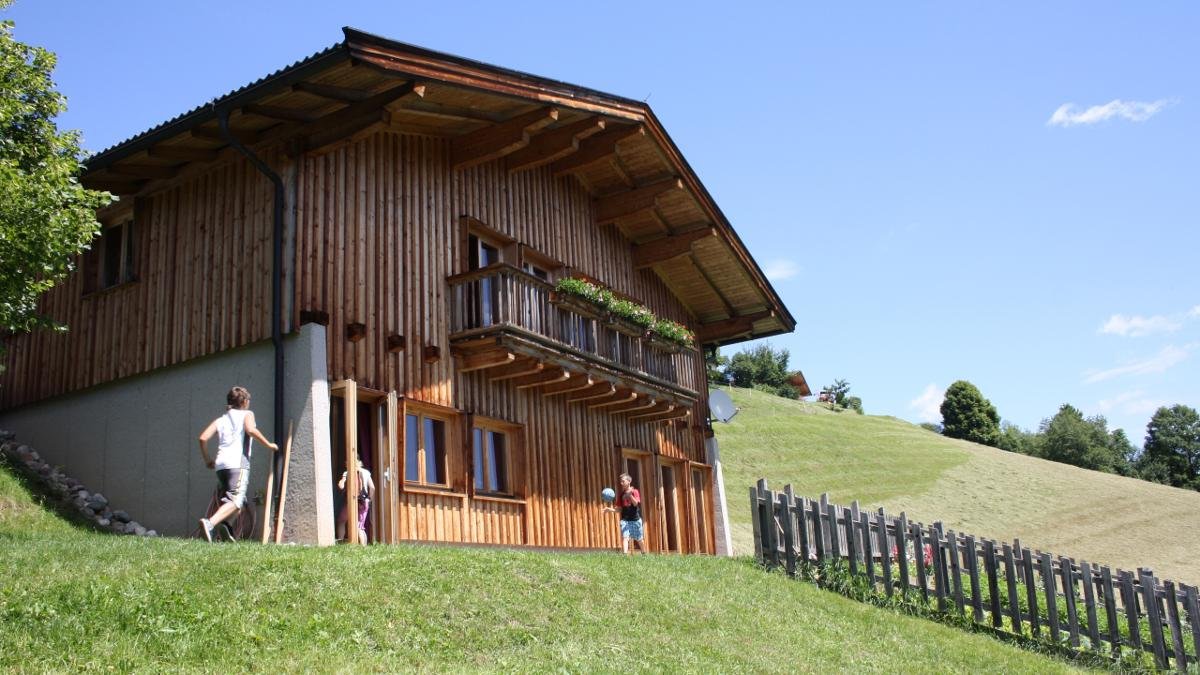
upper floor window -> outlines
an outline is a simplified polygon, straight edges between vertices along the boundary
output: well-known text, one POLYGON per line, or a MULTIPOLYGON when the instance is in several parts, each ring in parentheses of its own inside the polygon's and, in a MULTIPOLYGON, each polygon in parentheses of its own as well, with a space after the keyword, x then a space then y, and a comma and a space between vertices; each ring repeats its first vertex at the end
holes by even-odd
POLYGON ((84 292, 88 293, 103 290, 135 280, 134 267, 134 221, 130 219, 114 225, 104 227, 98 240, 91 251, 84 255, 84 292))

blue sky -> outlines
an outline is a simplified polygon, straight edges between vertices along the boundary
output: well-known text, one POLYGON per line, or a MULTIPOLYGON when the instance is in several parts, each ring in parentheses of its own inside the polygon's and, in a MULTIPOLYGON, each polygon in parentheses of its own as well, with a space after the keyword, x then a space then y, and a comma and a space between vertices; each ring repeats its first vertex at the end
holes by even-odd
POLYGON ((89 150, 101 149, 340 40, 343 25, 480 60, 648 101, 799 320, 796 333, 770 341, 788 350, 815 389, 844 377, 871 413, 934 420, 941 391, 955 379, 969 379, 993 401, 1004 418, 1030 429, 1067 402, 1125 429, 1138 445, 1155 406, 1174 402, 1200 407, 1200 233, 1200 4, 1179 2, 1144 3, 862 4, 607 3, 572 6, 540 3, 244 3, 80 2, 18 0, 5 15, 16 22, 18 38, 58 52, 57 84, 70 100, 62 125, 81 130, 89 150))

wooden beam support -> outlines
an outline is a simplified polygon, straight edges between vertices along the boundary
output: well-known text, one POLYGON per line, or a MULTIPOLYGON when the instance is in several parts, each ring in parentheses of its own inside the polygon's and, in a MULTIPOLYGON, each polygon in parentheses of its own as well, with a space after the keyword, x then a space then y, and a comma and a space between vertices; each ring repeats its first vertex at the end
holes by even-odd
POLYGON ((190 161, 214 161, 220 156, 217 150, 174 145, 159 145, 151 146, 146 152, 150 157, 173 160, 190 161))
POLYGON ((451 144, 451 164, 454 169, 463 169, 502 157, 526 146, 530 142, 532 134, 554 122, 558 117, 558 111, 551 107, 545 107, 515 117, 505 122, 469 133, 454 139, 451 144))
POLYGON ((689 407, 678 407, 670 411, 655 415, 648 415, 629 418, 644 423, 650 423, 675 420, 684 419, 690 415, 691 411, 689 407))
POLYGON ((509 365, 500 367, 493 370, 487 374, 489 381, 494 382, 516 378, 541 372, 546 366, 541 362, 529 357, 525 357, 509 365))
POLYGON ((646 418, 653 417, 670 412, 676 409, 676 405, 668 401, 661 401, 655 407, 636 415, 630 416, 628 420, 641 420, 646 418))
POLYGON ((603 381, 581 390, 575 395, 568 397, 567 402, 572 403, 580 402, 602 398, 612 395, 616 390, 616 386, 609 382, 603 381))
POLYGON ((647 133, 642 125, 627 125, 615 127, 581 142, 578 151, 551 164, 551 170, 555 176, 560 176, 587 168, 601 161, 605 161, 615 155, 617 144, 626 139, 634 137, 644 137, 647 133))
POLYGON ((606 224, 653 209, 661 196, 672 191, 684 189, 683 181, 676 176, 594 200, 597 224, 606 224))
POLYGON ((696 343, 702 344, 743 335, 752 332, 754 322, 775 316, 774 311, 765 311, 749 315, 741 316, 698 326, 696 330, 696 343))
POLYGON ((557 367, 551 367, 542 372, 518 378, 513 381, 517 390, 526 389, 539 387, 545 385, 558 383, 567 381, 572 377, 570 372, 557 367))
POLYGON ((331 100, 349 103, 355 103, 371 98, 372 92, 345 87, 311 82, 299 82, 292 86, 293 90, 311 94, 315 96, 331 100))
POLYGON ((609 412, 612 414, 624 414, 634 412, 644 412, 660 404, 659 400, 653 397, 644 397, 627 404, 612 408, 609 412))
POLYGON ((516 355, 510 352, 503 352, 490 351, 474 354, 459 358, 458 372, 470 372, 503 366, 511 364, 515 361, 516 355))
POLYGON ((272 119, 293 122, 310 123, 318 119, 318 115, 299 109, 252 103, 242 106, 242 112, 272 119))
POLYGON ((476 109, 449 105, 428 101, 414 99, 402 102, 398 106, 404 111, 419 115, 444 119, 477 121, 492 124, 504 122, 506 117, 502 114, 476 109))
POLYGON ((107 169, 110 173, 125 176, 148 179, 169 179, 175 177, 180 171, 176 168, 171 166, 157 165, 125 164, 115 164, 109 166, 107 169))
POLYGON ((570 379, 559 384, 547 385, 542 388, 541 392, 544 397, 554 396, 586 389, 595 385, 595 381, 589 375, 578 373, 570 373, 570 379))
MULTIPOLYGON (((227 143, 227 139, 221 129, 216 127, 212 128, 206 127, 195 127, 190 132, 192 136, 196 138, 227 143)), ((256 131, 232 129, 231 127, 230 134, 241 143, 245 145, 251 145, 256 143, 262 138, 262 134, 256 131)))
POLYGON ((101 177, 86 176, 82 179, 82 183, 89 189, 105 191, 119 195, 125 195, 137 193, 145 186, 145 181, 136 180, 131 178, 127 179, 114 177, 109 178, 101 177))
POLYGON ((616 405, 620 405, 632 402, 639 398, 639 393, 627 390, 619 390, 609 397, 600 399, 586 407, 592 410, 604 408, 616 405))
POLYGON ((533 138, 527 146, 509 155, 506 159, 506 167, 509 172, 531 169, 547 164, 578 151, 581 141, 604 130, 607 122, 601 117, 591 117, 546 132, 533 138))
POLYGON ((347 106, 293 130, 288 137, 292 152, 296 154, 317 149, 358 132, 374 124, 386 124, 390 118, 385 106, 409 95, 424 96, 424 87, 409 81, 347 106))
POLYGON ((693 244, 709 237, 714 237, 718 235, 716 228, 709 227, 676 235, 633 246, 632 257, 635 269, 645 269, 659 263, 666 262, 690 253, 693 244))

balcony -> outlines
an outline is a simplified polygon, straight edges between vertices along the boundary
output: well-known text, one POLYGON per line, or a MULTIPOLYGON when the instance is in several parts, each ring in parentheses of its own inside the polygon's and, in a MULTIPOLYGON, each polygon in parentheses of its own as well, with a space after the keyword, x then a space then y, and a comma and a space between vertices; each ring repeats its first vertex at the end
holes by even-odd
POLYGON ((674 347, 647 338, 638 327, 600 314, 598 309, 585 301, 557 295, 552 284, 510 265, 501 263, 449 277, 451 318, 450 342, 461 372, 484 370, 491 380, 514 379, 519 388, 540 389, 544 395, 567 394, 568 401, 585 403, 590 407, 614 413, 629 413, 632 419, 655 421, 684 418, 700 394, 699 354, 694 349, 674 347))

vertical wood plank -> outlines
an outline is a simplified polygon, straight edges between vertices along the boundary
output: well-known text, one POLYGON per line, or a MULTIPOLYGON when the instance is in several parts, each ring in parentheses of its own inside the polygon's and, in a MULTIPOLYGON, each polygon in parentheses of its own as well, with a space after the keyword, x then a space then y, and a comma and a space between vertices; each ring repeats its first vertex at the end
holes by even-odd
POLYGON ((811 504, 813 527, 813 534, 815 542, 816 554, 818 563, 825 561, 827 556, 827 551, 825 541, 825 529, 822 522, 824 513, 819 502, 812 502, 811 504))
POLYGON ((1059 561, 1063 592, 1067 613, 1067 621, 1071 646, 1076 648, 1080 647, 1080 633, 1077 608, 1077 601, 1075 577, 1072 561, 1068 558, 1060 556, 1059 561))
POLYGON ((891 561, 891 553, 887 533, 887 520, 884 509, 880 507, 876 515, 877 534, 881 563, 881 571, 885 592, 888 597, 893 596, 894 590, 891 561))
POLYGON ((1190 626, 1193 645, 1193 654, 1195 655, 1197 662, 1200 662, 1200 591, 1194 586, 1187 586, 1185 593, 1185 603, 1190 626))
POLYGON ((797 568, 797 558, 794 537, 794 526, 792 514, 793 501, 790 494, 790 485, 788 490, 780 494, 778 498, 779 502, 778 514, 783 530, 783 541, 787 575, 795 577, 797 568))
POLYGON ((935 594, 938 611, 944 613, 947 608, 947 581, 945 570, 943 536, 940 523, 936 523, 930 532, 930 540, 929 544, 931 548, 934 577, 935 594))
POLYGON ((851 508, 843 507, 843 522, 845 529, 845 538, 847 546, 846 552, 849 563, 849 567, 851 576, 857 576, 859 567, 858 553, 859 543, 859 538, 856 534, 856 523, 851 508))
POLYGON ((903 511, 893 522, 893 531, 895 536, 900 582, 901 596, 907 596, 910 584, 908 564, 908 525, 906 515, 903 511))
POLYGON ((1006 542, 1003 546, 1003 559, 1009 604, 1009 612, 1012 631, 1018 635, 1022 635, 1022 624, 1017 587, 1017 576, 1013 548, 1006 542))
POLYGON ((1003 626, 1003 613, 999 583, 999 568, 996 555, 995 543, 992 539, 984 540, 985 568, 988 580, 989 598, 992 626, 999 628, 1003 626))
POLYGON ((1171 632, 1173 657, 1176 669, 1181 672, 1187 672, 1187 659, 1184 646, 1182 626, 1178 606, 1176 585, 1171 581, 1163 581, 1164 599, 1166 604, 1168 624, 1171 632))
POLYGON ((798 527, 799 545, 801 562, 806 565, 810 563, 812 554, 809 535, 808 524, 809 519, 808 514, 808 502, 807 498, 802 497, 794 503, 798 527))
POLYGON ((1157 594, 1157 582, 1153 574, 1145 573, 1140 576, 1142 596, 1149 625, 1150 637, 1156 665, 1161 669, 1167 669, 1169 665, 1166 655, 1166 649, 1162 627, 1162 621, 1157 594))
POLYGON ((760 489, 756 487, 750 487, 749 492, 752 526, 754 543, 755 557, 761 564, 765 564, 766 561, 763 554, 762 527, 760 522, 761 518, 760 511, 760 489))
POLYGON ((968 553, 969 563, 968 567, 971 590, 971 603, 973 620, 978 623, 982 623, 984 618, 982 606, 982 595, 979 571, 979 553, 975 536, 967 536, 966 545, 968 553))
POLYGON ((872 541, 870 525, 871 520, 869 511, 860 511, 859 516, 859 521, 862 539, 861 551, 864 561, 867 578, 873 593, 875 588, 876 579, 874 567, 874 560, 872 550, 872 541))
POLYGON ((1041 623, 1039 613, 1037 590, 1035 580, 1033 554, 1028 548, 1021 548, 1021 557, 1023 565, 1027 602, 1029 613, 1029 620, 1034 637, 1040 637, 1041 631, 1041 623))
POLYGON ((1052 642, 1059 643, 1060 627, 1058 618, 1057 595, 1055 587, 1055 578, 1052 561, 1049 553, 1040 553, 1042 583, 1044 588, 1047 616, 1047 620, 1052 642))
POLYGON ((1101 578, 1101 591, 1105 608, 1105 613, 1108 631, 1107 636, 1114 657, 1119 656, 1121 643, 1119 627, 1119 618, 1116 607, 1114 587, 1112 579, 1111 570, 1108 566, 1102 566, 1100 570, 1101 578))
POLYGON ((1137 649, 1142 649, 1143 643, 1141 638, 1138 605, 1132 574, 1128 571, 1120 570, 1118 572, 1122 594, 1122 599, 1125 610, 1130 645, 1137 649))
POLYGON ((965 607, 961 574, 961 551, 958 536, 953 530, 949 530, 946 535, 947 539, 947 550, 950 561, 951 585, 957 614, 962 615, 965 607))
POLYGON ((1092 648, 1098 650, 1100 646, 1100 635, 1098 623, 1094 577, 1094 572, 1090 564, 1085 561, 1080 561, 1081 576, 1083 584, 1085 608, 1086 612, 1088 633, 1092 648))
POLYGON ((927 571, 925 561, 925 545, 922 527, 920 523, 913 524, 914 556, 916 571, 917 581, 923 602, 928 603, 928 588, 927 571))

